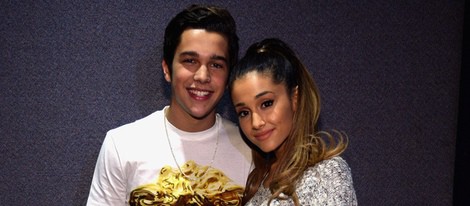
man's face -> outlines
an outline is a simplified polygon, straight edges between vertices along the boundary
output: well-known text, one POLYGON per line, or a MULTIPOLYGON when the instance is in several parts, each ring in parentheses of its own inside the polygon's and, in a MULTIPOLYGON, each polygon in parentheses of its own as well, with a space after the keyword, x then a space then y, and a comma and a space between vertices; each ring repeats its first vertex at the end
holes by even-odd
POLYGON ((166 81, 171 82, 172 92, 171 104, 170 106, 173 112, 191 116, 193 118, 202 119, 215 112, 216 105, 222 96, 225 88, 229 70, 228 42, 221 34, 200 29, 188 29, 182 33, 180 43, 176 49, 172 65, 172 71, 170 77, 169 67, 163 63, 166 81))

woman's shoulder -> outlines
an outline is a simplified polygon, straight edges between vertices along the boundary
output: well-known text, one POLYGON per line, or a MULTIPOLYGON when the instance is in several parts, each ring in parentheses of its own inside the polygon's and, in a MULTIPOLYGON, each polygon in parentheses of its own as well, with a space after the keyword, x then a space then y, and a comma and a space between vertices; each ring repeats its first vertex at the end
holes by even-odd
POLYGON ((309 168, 305 171, 303 176, 298 185, 296 190, 302 201, 311 202, 311 201, 323 204, 335 202, 333 205, 341 203, 350 203, 353 205, 357 204, 352 178, 351 171, 346 161, 338 156, 324 160, 309 168), (331 200, 332 196, 338 197, 331 200))
POLYGON ((336 156, 329 159, 324 160, 318 163, 313 166, 308 168, 307 171, 327 172, 342 171, 347 170, 349 171, 350 170, 349 166, 345 160, 340 156, 336 156))
POLYGON ((337 156, 329 159, 324 160, 308 168, 304 173, 303 178, 315 177, 316 181, 321 179, 324 183, 325 180, 332 180, 332 181, 340 179, 344 179, 348 181, 351 179, 351 170, 349 166, 345 160, 341 156, 337 156))

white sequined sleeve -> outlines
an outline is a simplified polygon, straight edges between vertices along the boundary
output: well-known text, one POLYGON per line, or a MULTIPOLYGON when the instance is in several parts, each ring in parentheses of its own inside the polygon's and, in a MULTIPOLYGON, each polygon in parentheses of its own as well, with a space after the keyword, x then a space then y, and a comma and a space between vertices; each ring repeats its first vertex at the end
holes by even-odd
MULTIPOLYGON (((354 206, 358 205, 352 179, 351 171, 345 160, 340 157, 335 157, 330 159, 322 161, 314 166, 307 169, 304 173, 302 178, 297 184, 296 192, 299 198, 300 205, 324 205, 347 206, 354 206)), ((267 203, 270 195, 271 195, 268 189, 261 187, 254 197, 249 201, 247 205, 265 206, 267 203)), ((275 199, 269 204, 272 206, 290 206, 294 205, 292 199, 283 200, 275 199)))

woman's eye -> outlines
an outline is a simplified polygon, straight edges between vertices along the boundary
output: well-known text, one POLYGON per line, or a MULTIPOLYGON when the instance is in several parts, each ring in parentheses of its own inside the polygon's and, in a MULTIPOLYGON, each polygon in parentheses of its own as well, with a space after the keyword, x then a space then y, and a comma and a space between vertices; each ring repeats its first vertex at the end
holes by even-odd
POLYGON ((269 100, 264 102, 263 102, 261 106, 264 108, 272 106, 274 101, 273 100, 269 100))
POLYGON ((244 117, 248 115, 248 112, 246 111, 242 111, 238 112, 239 119, 240 118, 244 117))

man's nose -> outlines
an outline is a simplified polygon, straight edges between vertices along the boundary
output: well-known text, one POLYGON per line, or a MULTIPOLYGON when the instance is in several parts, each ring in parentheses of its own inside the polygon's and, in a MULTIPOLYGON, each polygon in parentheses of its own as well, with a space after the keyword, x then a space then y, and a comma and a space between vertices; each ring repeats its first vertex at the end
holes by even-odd
POLYGON ((198 81, 202 83, 210 82, 210 72, 207 67, 206 65, 201 65, 196 72, 194 76, 194 80, 198 81))

